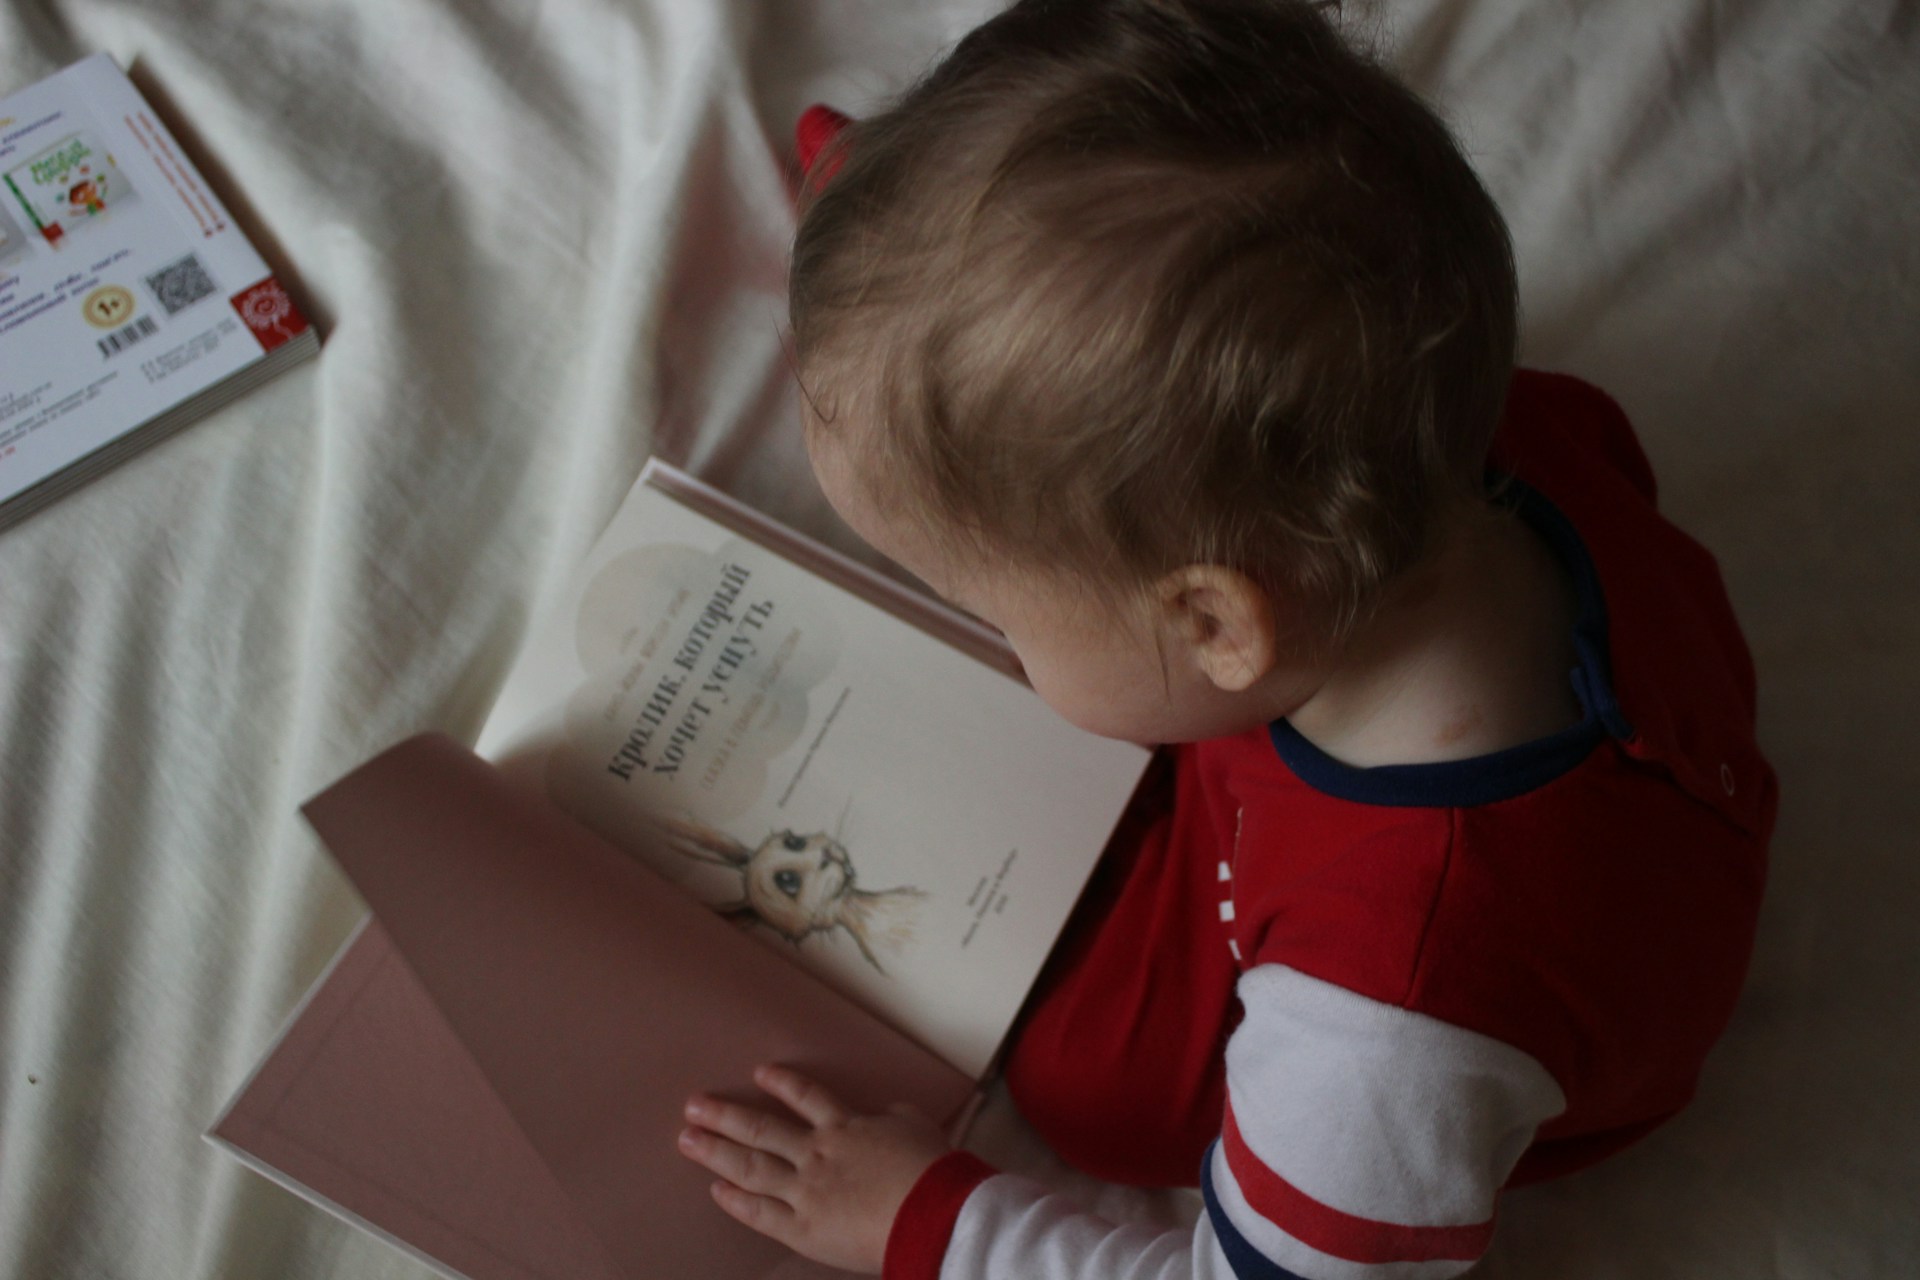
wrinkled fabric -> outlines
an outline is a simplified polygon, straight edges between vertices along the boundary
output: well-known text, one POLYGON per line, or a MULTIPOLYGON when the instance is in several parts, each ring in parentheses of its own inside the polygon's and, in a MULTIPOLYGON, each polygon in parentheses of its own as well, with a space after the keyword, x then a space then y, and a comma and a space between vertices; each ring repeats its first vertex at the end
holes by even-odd
MULTIPOLYGON (((653 449, 800 527, 839 538, 806 472, 781 340, 793 121, 810 101, 867 111, 994 7, 990 0, 33 0, 0 8, 0 91, 21 87, 96 49, 129 65, 326 331, 324 354, 0 536, 0 1275, 30 1279, 423 1277, 423 1265, 275 1189, 199 1139, 361 911, 294 814, 296 803, 381 746, 429 727, 472 739, 532 613, 549 600, 653 449)), ((1350 2, 1348 19, 1450 117, 1512 223, 1521 272, 1526 362, 1586 376, 1622 401, 1654 459, 1666 511, 1717 555, 1759 666, 1761 739, 1785 796, 1748 991, 1685 1116, 1600 1169, 1506 1197, 1486 1276, 1634 1279, 1897 1277, 1920 1271, 1920 1098, 1908 1081, 1920 1051, 1916 758, 1920 758, 1920 529, 1912 515, 1920 456, 1920 17, 1902 0, 1350 2)), ((979 1142, 1000 1166, 1062 1178, 997 1098, 979 1142)), ((1196 1202, 1081 1185, 1078 1192, 1115 1216, 1190 1217, 1196 1202)))

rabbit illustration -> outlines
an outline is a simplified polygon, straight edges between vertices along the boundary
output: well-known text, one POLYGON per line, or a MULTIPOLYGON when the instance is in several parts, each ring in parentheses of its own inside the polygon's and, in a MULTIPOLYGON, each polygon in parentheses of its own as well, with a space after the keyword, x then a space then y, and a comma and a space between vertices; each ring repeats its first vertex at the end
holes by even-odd
POLYGON ((752 849, 726 834, 693 822, 666 819, 658 822, 672 847, 684 857, 736 871, 742 879, 741 899, 718 908, 722 915, 738 922, 764 924, 797 946, 809 936, 841 929, 851 937, 868 963, 884 975, 885 969, 875 953, 876 946, 897 947, 913 937, 913 904, 926 895, 914 886, 872 891, 856 888, 854 869, 843 844, 824 833, 802 834, 789 830, 775 830, 752 849))

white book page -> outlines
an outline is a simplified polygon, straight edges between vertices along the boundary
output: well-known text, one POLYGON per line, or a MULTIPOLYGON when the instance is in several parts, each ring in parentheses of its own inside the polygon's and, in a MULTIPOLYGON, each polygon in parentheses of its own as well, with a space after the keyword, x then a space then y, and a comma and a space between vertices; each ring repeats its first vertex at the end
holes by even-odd
POLYGON ((696 512, 642 479, 594 548, 556 612, 534 628, 478 744, 516 784, 543 795, 968 1074, 983 1076, 1149 757, 1140 747, 1089 736, 1056 717, 1027 687, 696 512))

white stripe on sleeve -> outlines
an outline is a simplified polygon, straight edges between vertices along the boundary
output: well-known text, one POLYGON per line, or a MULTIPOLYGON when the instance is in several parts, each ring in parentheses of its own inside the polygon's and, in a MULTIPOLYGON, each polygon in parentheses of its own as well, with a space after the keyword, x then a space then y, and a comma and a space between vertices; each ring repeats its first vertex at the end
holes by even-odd
POLYGON ((1204 1215, 1196 1227, 1184 1229, 1135 1224, 1121 1226, 1080 1209, 1074 1202, 1026 1178, 1002 1174, 982 1182, 962 1207, 939 1276, 945 1280, 1237 1280, 1204 1215))
MULTIPOLYGON (((1484 1035, 1366 997, 1283 966, 1268 964, 1247 971, 1238 987, 1246 1015, 1226 1048, 1229 1107, 1247 1148, 1281 1183, 1338 1215, 1421 1228, 1475 1225, 1491 1219, 1496 1194, 1541 1123, 1565 1110, 1565 1095, 1544 1068, 1527 1053, 1484 1035)), ((1242 1168, 1241 1189, 1262 1212, 1279 1202, 1274 1184, 1252 1185, 1242 1168)))
POLYGON ((1489 1232, 1497 1192, 1540 1123, 1565 1109, 1563 1092, 1534 1058, 1491 1038, 1364 997, 1282 966, 1262 965, 1242 976, 1239 988, 1246 1015, 1227 1045, 1229 1122, 1206 1161, 1206 1213, 1188 1230, 1112 1223, 1026 1179, 1004 1173, 979 1184, 960 1211, 940 1272, 941 1280, 1448 1280, 1471 1267, 1489 1232))

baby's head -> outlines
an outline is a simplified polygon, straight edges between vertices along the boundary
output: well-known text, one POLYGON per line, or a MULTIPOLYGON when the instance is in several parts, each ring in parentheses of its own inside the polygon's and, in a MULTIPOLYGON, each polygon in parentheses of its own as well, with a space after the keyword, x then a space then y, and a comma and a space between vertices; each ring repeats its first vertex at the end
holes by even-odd
POLYGON ((815 171, 795 247, 791 281, 794 344, 807 406, 808 444, 829 497, 862 535, 1008 634, 1040 692, 1073 721, 1116 736, 1175 741, 1240 729, 1255 689, 1269 708, 1331 659, 1391 586, 1483 505, 1482 470, 1511 369, 1515 322, 1512 254, 1500 216, 1442 124, 1413 94, 1342 42, 1316 7, 1279 0, 1027 0, 980 28, 890 110, 849 127, 815 171))

